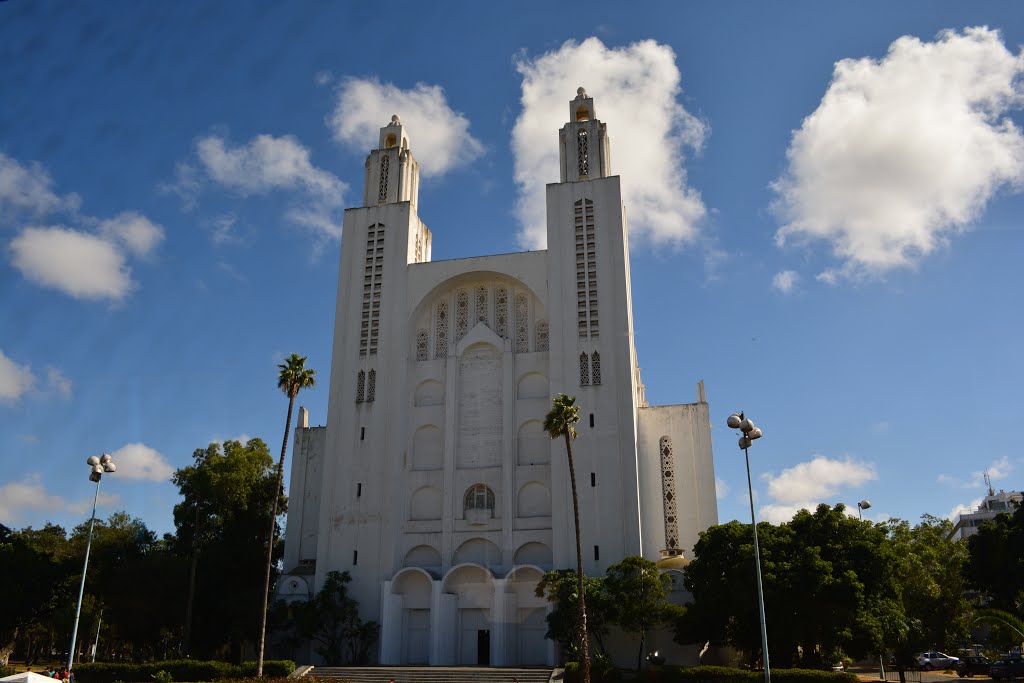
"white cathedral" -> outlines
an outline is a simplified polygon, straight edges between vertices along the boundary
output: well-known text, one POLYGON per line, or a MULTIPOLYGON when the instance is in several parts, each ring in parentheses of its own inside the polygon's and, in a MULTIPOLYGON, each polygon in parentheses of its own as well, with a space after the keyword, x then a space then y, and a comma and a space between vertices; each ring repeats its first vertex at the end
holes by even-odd
POLYGON ((628 238, 619 177, 612 175, 609 136, 582 87, 559 134, 560 182, 546 185, 547 250, 437 261, 431 259, 431 233, 417 215, 419 172, 408 133, 396 115, 380 132, 379 147, 367 156, 362 206, 345 211, 337 299, 327 427, 308 427, 308 411, 301 409, 294 443, 284 565, 277 596, 286 600, 307 599, 322 586, 328 571, 348 570, 363 618, 382 625, 376 657, 380 664, 481 665, 554 665, 556 645, 544 637, 549 603, 533 595, 537 582, 547 569, 576 567, 573 513, 564 440, 551 440, 541 426, 555 394, 577 395, 581 413, 574 453, 586 574, 599 575, 626 556, 642 555, 670 571, 682 565, 702 530, 718 522, 709 412, 702 383, 698 383, 696 404, 648 406, 634 347, 628 238))

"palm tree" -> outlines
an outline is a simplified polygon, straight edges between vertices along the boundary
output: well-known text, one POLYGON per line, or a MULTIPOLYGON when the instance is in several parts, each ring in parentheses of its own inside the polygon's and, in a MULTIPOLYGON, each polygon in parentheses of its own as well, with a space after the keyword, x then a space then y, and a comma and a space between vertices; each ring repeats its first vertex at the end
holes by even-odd
POLYGON ((589 652, 584 589, 584 579, 580 533, 580 522, 579 507, 571 442, 577 436, 574 426, 580 419, 580 408, 575 405, 576 398, 561 393, 552 399, 553 407, 545 417, 543 427, 552 440, 564 436, 570 476, 576 537, 578 609, 578 620, 579 624, 578 643, 581 677, 582 683, 590 683, 590 671, 589 652))
POLYGON ((281 495, 283 483, 283 470, 295 397, 301 389, 315 387, 315 370, 305 368, 306 358, 293 353, 286 359, 285 363, 279 364, 278 387, 289 399, 286 423, 280 457, 278 464, 275 490, 270 521, 261 612, 261 619, 256 677, 261 677, 263 670, 267 614, 272 558, 275 537, 278 502, 281 495))

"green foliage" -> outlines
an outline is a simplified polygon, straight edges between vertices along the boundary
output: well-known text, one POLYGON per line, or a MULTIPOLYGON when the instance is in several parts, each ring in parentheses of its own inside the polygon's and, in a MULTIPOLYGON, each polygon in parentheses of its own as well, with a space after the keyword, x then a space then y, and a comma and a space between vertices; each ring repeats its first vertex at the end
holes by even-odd
MULTIPOLYGON (((971 611, 963 596, 964 586, 959 574, 966 558, 963 545, 945 540, 949 522, 926 516, 917 527, 897 520, 877 525, 848 516, 843 506, 819 505, 815 512, 799 511, 790 522, 780 525, 758 524, 765 600, 773 667, 801 666, 826 668, 849 655, 860 657, 889 650, 900 652, 935 644, 949 647, 966 634, 971 611)), ((678 642, 711 642, 716 645, 730 645, 745 652, 751 665, 760 659, 760 623, 758 612, 751 526, 734 521, 704 531, 695 549, 695 559, 687 569, 687 585, 695 599, 675 625, 678 642)))
MULTIPOLYGON (((558 642, 570 657, 577 657, 578 605, 578 577, 574 569, 551 570, 542 577, 535 590, 536 596, 544 598, 553 604, 553 608, 546 618, 548 629, 544 637, 558 642)), ((584 596, 587 609, 588 633, 595 640, 601 653, 606 653, 604 638, 609 632, 612 607, 608 594, 604 588, 605 577, 584 577, 584 596)))
POLYGON ((0 666, 0 678, 14 675, 18 673, 15 667, 9 666, 0 666))
POLYGON ((551 439, 561 438, 567 432, 572 440, 576 438, 574 426, 580 419, 580 407, 575 405, 576 397, 571 397, 563 393, 561 393, 552 399, 552 408, 547 414, 543 423, 543 428, 548 434, 551 439))
POLYGON ((368 662, 371 650, 379 635, 379 626, 375 621, 364 622, 359 615, 359 604, 349 595, 348 588, 352 576, 347 572, 332 571, 328 573, 324 585, 311 601, 289 604, 292 621, 284 626, 289 632, 285 637, 292 642, 313 641, 316 653, 323 657, 327 666, 350 664, 360 665, 368 662))
POLYGON ((285 363, 279 364, 278 387, 282 392, 291 399, 296 397, 301 389, 316 387, 316 370, 304 368, 307 357, 302 357, 297 354, 293 353, 286 359, 285 363))
MULTIPOLYGON (((194 452, 192 464, 175 472, 172 478, 184 498, 174 509, 175 532, 174 555, 185 563, 177 573, 180 588, 176 592, 179 603, 170 613, 185 616, 181 598, 188 594, 189 563, 196 561, 196 582, 189 647, 190 654, 202 658, 221 656, 226 650, 239 658, 243 642, 250 641, 259 628, 260 604, 253 596, 258 596, 263 586, 268 525, 274 498, 276 478, 273 459, 265 443, 257 438, 244 443, 228 440, 222 447, 215 443, 194 452)), ((275 559, 283 553, 283 543, 275 546, 275 559)))
POLYGON ((1020 506, 1011 514, 998 514, 995 519, 981 525, 977 533, 967 539, 968 559, 964 568, 964 574, 969 585, 985 594, 991 601, 991 607, 1018 615, 1024 612, 1024 506, 1020 506))
MULTIPOLYGON (((134 683, 146 682, 167 683, 173 680, 180 681, 218 681, 232 679, 252 678, 256 668, 255 662, 246 662, 240 666, 218 661, 178 660, 170 660, 144 663, 85 663, 76 665, 74 669, 76 680, 82 683, 134 683)), ((285 677, 297 667, 291 660, 264 661, 264 676, 285 677)))
POLYGON ((608 567, 604 587, 608 595, 608 602, 612 607, 611 620, 627 633, 635 635, 639 640, 637 660, 637 671, 641 669, 647 632, 653 628, 680 617, 683 609, 667 601, 671 585, 671 577, 658 569, 655 563, 638 556, 634 556, 608 567))

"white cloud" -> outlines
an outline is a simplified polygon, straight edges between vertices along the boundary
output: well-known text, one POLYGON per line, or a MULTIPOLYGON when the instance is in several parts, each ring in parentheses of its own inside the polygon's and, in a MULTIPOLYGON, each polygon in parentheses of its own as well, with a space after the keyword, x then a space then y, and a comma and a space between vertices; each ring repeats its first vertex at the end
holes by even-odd
MULTIPOLYGON (((302 199, 285 215, 292 222, 311 229, 326 238, 339 239, 341 234, 340 213, 348 186, 332 174, 313 165, 310 159, 310 151, 293 136, 258 135, 241 146, 231 147, 222 136, 211 135, 196 141, 196 155, 207 178, 223 186, 240 192, 243 196, 265 194, 274 191, 298 192, 302 199)), ((187 206, 194 204, 201 185, 196 176, 197 171, 188 164, 179 164, 178 177, 186 183, 179 187, 170 186, 170 190, 179 194, 187 206)))
POLYGON ((806 509, 812 512, 816 509, 818 503, 806 502, 799 502, 791 504, 771 504, 760 507, 758 515, 758 521, 765 521, 776 525, 791 521, 796 513, 802 509, 806 509))
POLYGON ((67 377, 57 368, 49 365, 46 370, 46 384, 48 389, 58 394, 61 398, 70 399, 72 394, 72 381, 67 377))
POLYGON ((947 519, 951 521, 955 520, 956 517, 962 514, 971 513, 976 511, 983 501, 982 497, 965 504, 958 504, 953 507, 947 515, 947 519))
POLYGON ((91 234, 57 226, 57 227, 26 227, 10 244, 14 266, 27 278, 41 285, 57 289, 79 299, 101 299, 122 300, 133 287, 130 268, 126 265, 124 255, 113 243, 91 234))
POLYGON ((242 241, 235 228, 237 221, 237 216, 233 213, 228 213, 216 217, 208 223, 210 230, 210 238, 215 247, 242 241))
POLYGON ((987 472, 992 483, 1005 478, 1011 473, 1013 467, 1008 457, 1004 456, 995 460, 985 469, 972 472, 968 478, 964 479, 943 473, 938 475, 937 482, 959 488, 982 489, 985 487, 984 476, 987 472))
POLYGON ((716 493, 716 498, 721 501, 729 495, 731 488, 727 482, 721 479, 716 477, 715 481, 716 493))
POLYGON ((791 270, 785 270, 775 274, 772 281, 773 288, 782 293, 787 294, 793 291, 799 281, 800 277, 799 273, 791 270))
POLYGON ((148 256, 157 245, 165 238, 162 227, 153 223, 139 213, 131 211, 121 213, 114 218, 102 221, 100 225, 101 234, 111 240, 119 242, 129 251, 137 256, 144 257, 148 256))
POLYGON ((16 160, 0 152, 0 222, 11 219, 24 213, 34 217, 57 211, 77 211, 81 201, 79 196, 75 194, 60 196, 53 191, 53 181, 46 169, 39 163, 33 163, 28 166, 23 166, 16 160))
POLYGON ((28 365, 19 365, 0 351, 0 402, 9 403, 16 401, 25 393, 34 388, 36 382, 36 378, 28 365))
POLYGON ((803 503, 808 500, 822 502, 826 499, 836 495, 841 488, 859 485, 867 481, 877 479, 873 465, 848 458, 840 460, 818 455, 811 460, 783 470, 778 476, 767 474, 763 477, 767 482, 769 496, 781 503, 803 503))
POLYGON ((120 479, 156 481, 168 481, 175 470, 168 462, 163 455, 154 449, 142 443, 129 443, 112 452, 111 455, 117 467, 116 476, 120 479))
MULTIPOLYGON (((32 474, 17 482, 12 482, 0 485, 0 519, 6 524, 17 523, 26 518, 26 513, 41 512, 52 514, 65 511, 79 514, 91 512, 92 496, 77 502, 66 502, 63 496, 52 494, 46 489, 39 474, 32 474)), ((104 493, 100 493, 97 503, 98 507, 113 506, 119 502, 119 496, 104 493)))
POLYGON ((778 195, 774 208, 784 223, 775 236, 778 243, 826 241, 840 264, 823 272, 819 279, 832 285, 844 278, 878 275, 894 268, 910 267, 971 225, 999 187, 1024 183, 1024 136, 1005 114, 1024 103, 1024 52, 1015 55, 1006 49, 997 31, 982 27, 941 33, 932 43, 905 35, 892 43, 884 59, 846 59, 837 63, 828 89, 817 109, 795 130, 787 153, 788 169, 772 186, 778 195))
POLYGON ((469 164, 483 154, 483 145, 470 134, 468 119, 448 105, 443 89, 439 86, 420 83, 409 89, 404 90, 390 83, 382 83, 375 79, 348 78, 338 86, 336 107, 326 121, 336 139, 362 152, 377 148, 379 141, 379 129, 390 123, 392 115, 398 115, 409 136, 410 148, 418 163, 424 177, 440 176, 453 169, 469 164))
POLYGON ((695 240, 707 211, 698 192, 688 186, 684 161, 687 148, 699 150, 708 134, 707 126, 678 103, 680 75, 672 48, 649 39, 619 48, 608 48, 594 36, 581 43, 568 41, 558 49, 533 59, 521 56, 515 65, 522 77, 522 112, 515 125, 512 144, 515 157, 515 177, 519 190, 517 211, 522 227, 520 242, 530 248, 542 248, 546 243, 545 184, 559 181, 559 151, 557 131, 569 120, 569 101, 576 97, 577 87, 585 87, 589 96, 593 97, 596 117, 607 124, 611 143, 612 173, 622 177, 623 200, 627 207, 631 235, 645 237, 658 244, 683 244, 695 240))

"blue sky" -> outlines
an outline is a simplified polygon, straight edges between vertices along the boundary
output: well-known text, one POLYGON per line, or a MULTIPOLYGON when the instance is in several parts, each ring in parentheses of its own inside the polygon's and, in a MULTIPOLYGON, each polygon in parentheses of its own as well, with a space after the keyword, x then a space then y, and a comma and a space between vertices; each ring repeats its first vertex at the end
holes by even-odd
POLYGON ((104 451, 115 453, 121 469, 102 483, 101 515, 121 508, 168 532, 177 495, 167 476, 209 441, 257 435, 279 449, 287 400, 275 390, 276 364, 291 351, 306 355, 324 383, 299 397, 315 425, 325 422, 342 209, 360 203, 364 156, 393 112, 402 116, 423 171, 419 213, 432 231, 434 260, 536 248, 543 183, 558 181, 550 162, 576 86, 586 87, 612 137, 613 171, 622 174, 630 223, 635 332, 650 403, 690 403, 702 378, 711 405, 721 521, 748 518, 743 460, 724 418, 744 409, 766 433, 751 451, 758 516, 780 522, 803 504, 872 501, 869 518, 944 516, 984 495, 980 472, 988 469, 997 488, 1020 488, 1020 400, 1024 234, 1024 7, 1015 2, 684 2, 627 6, 620 3, 499 5, 407 3, 68 3, 13 0, 0 3, 0 522, 17 527, 84 520, 92 494, 85 457, 104 451))

